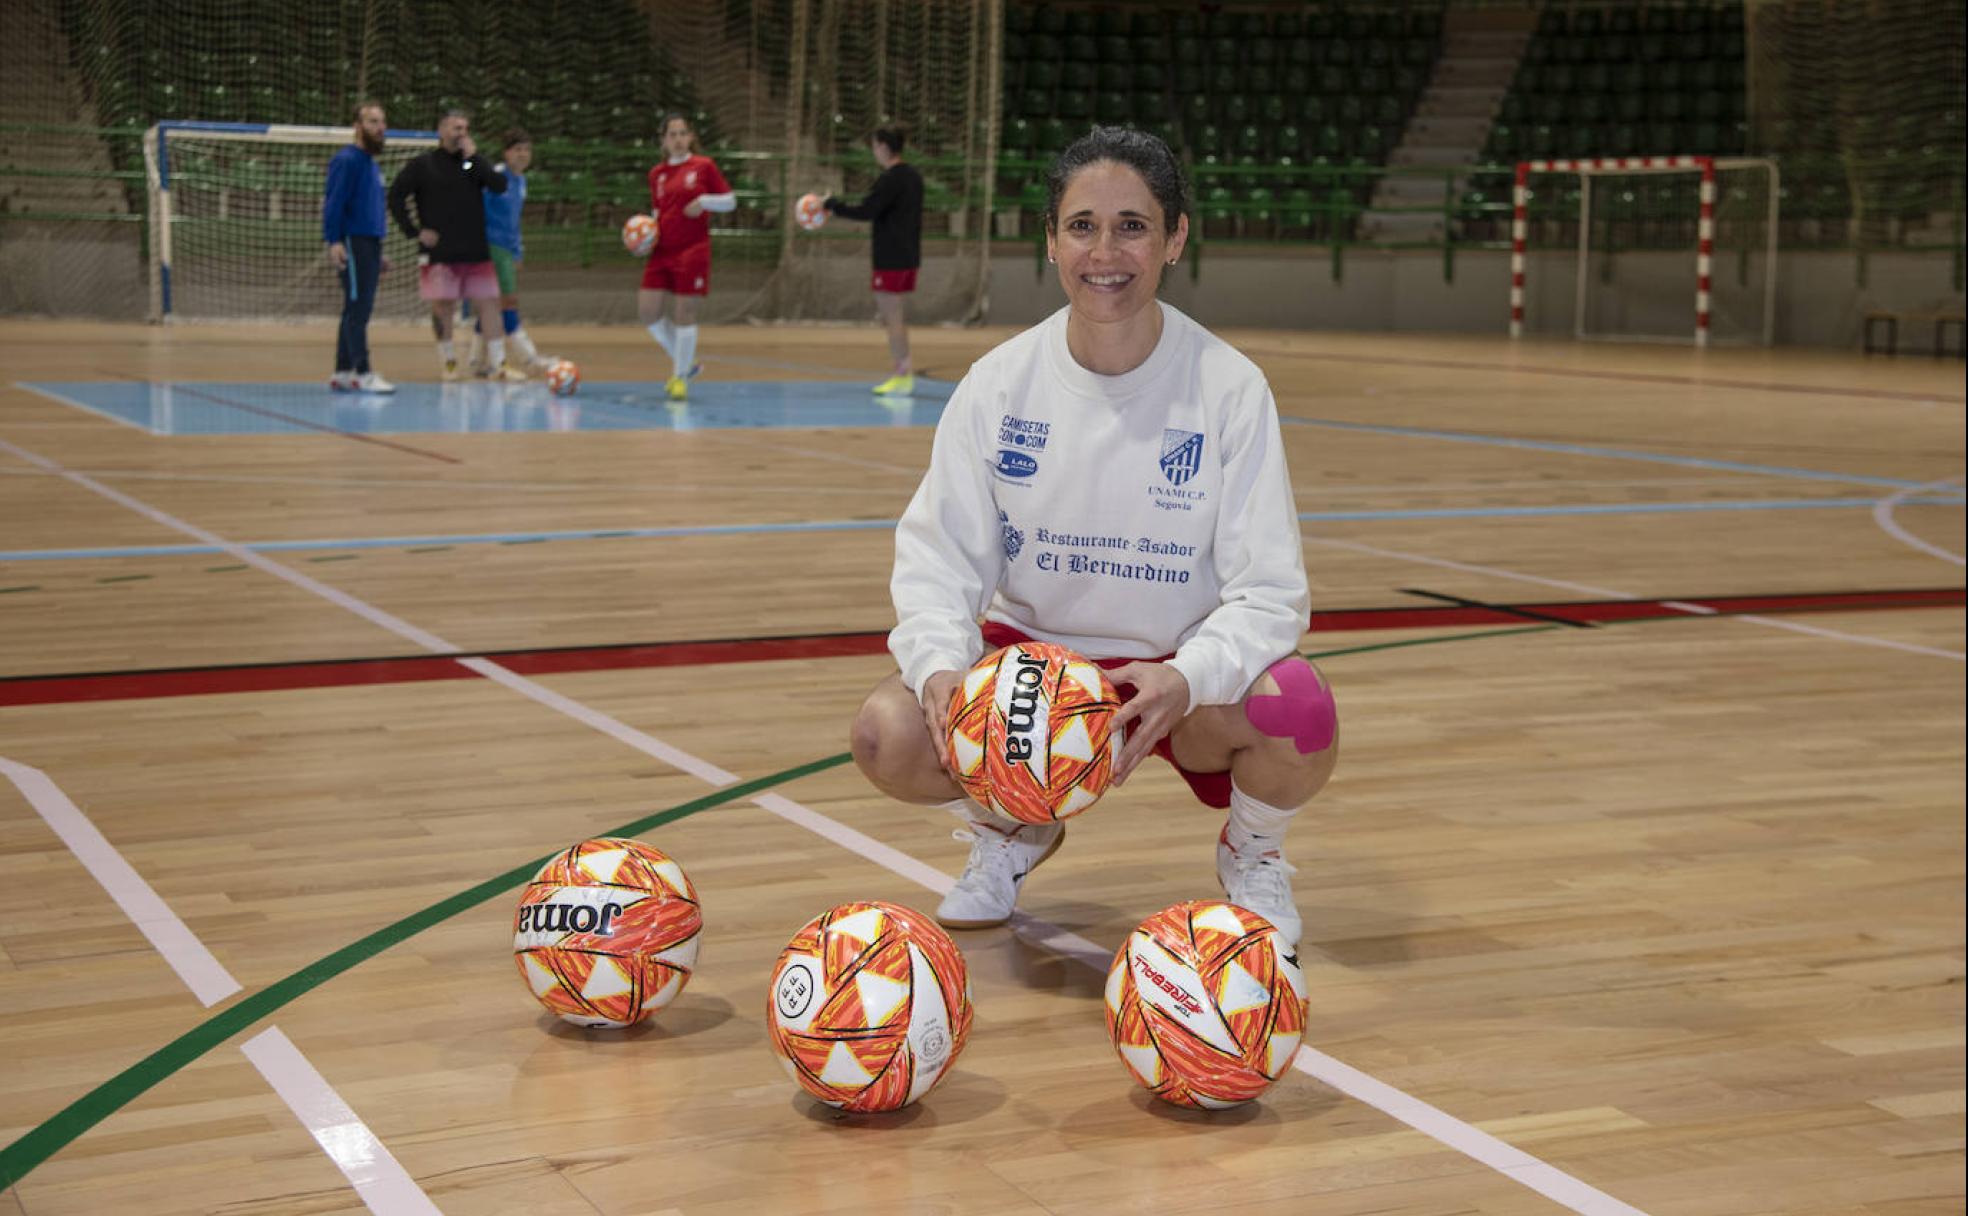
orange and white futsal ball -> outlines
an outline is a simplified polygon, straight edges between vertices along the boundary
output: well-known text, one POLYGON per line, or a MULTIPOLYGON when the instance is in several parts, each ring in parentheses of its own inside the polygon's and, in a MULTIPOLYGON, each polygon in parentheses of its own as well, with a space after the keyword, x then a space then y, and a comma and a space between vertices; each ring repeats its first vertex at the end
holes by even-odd
POLYGON ((581 377, 580 369, 573 361, 563 358, 557 358, 549 366, 545 374, 546 383, 551 392, 558 396, 572 395, 577 390, 581 377))
POLYGON ((877 902, 841 904, 799 929, 775 965, 767 998, 769 1041, 789 1074, 808 1093, 830 1106, 853 1112, 893 1111, 917 1100, 944 1077, 965 1044, 973 1019, 966 965, 951 937, 926 916, 899 905, 877 902))
POLYGON ((823 227, 828 217, 822 195, 809 192, 797 200, 795 208, 795 221, 803 230, 815 231, 823 227))
POLYGON ((1159 1098, 1177 1105, 1213 1109, 1233 1107, 1258 1097, 1289 1068, 1302 1040, 1308 1013, 1305 979, 1293 953, 1268 921, 1240 907, 1216 899, 1178 903, 1139 924, 1112 962, 1105 989, 1106 1019, 1113 1044, 1135 1080, 1159 1098))
POLYGON ((1007 646, 985 657, 970 669, 952 702, 948 726, 952 757, 965 791, 981 805, 1021 821, 1043 824, 1078 814, 1094 804, 1109 786, 1124 740, 1111 724, 1122 703, 1105 673, 1091 661, 1057 644, 1028 641, 1007 646))
POLYGON ((638 214, 630 217, 625 223, 622 232, 622 239, 625 247, 634 257, 646 257, 653 249, 658 237, 659 230, 657 221, 652 215, 638 214))
POLYGON ((596 838, 573 845, 544 864, 523 891, 515 917, 514 956, 528 988, 546 1009, 573 1024, 590 1028, 619 1028, 632 1025, 667 1005, 681 992, 695 968, 702 925, 701 911, 694 889, 678 863, 659 850, 630 838, 596 838))

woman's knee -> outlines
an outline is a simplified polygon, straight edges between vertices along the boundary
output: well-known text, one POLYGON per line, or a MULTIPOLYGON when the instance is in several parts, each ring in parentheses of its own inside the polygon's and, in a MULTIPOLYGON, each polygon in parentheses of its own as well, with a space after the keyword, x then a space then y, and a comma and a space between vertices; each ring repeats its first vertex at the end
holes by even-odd
POLYGON ((1295 655, 1273 664, 1255 684, 1243 703, 1245 718, 1259 737, 1262 748, 1279 762, 1312 768, 1328 762, 1338 740, 1338 712, 1329 686, 1313 664, 1295 655))
POLYGON ((879 684, 862 704, 849 729, 850 752, 862 772, 878 784, 903 777, 911 759, 927 746, 926 730, 919 706, 897 677, 879 684))

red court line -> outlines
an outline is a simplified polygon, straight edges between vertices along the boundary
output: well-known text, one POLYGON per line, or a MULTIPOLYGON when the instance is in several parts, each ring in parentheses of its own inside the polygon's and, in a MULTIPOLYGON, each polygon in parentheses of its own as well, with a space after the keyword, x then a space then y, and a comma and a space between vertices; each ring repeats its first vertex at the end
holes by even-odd
POLYGON ((1936 394, 1854 388, 1832 387, 1647 373, 1585 370, 1522 364, 1510 364, 1401 357, 1397 358, 1317 352, 1285 351, 1240 345, 1239 350, 1246 354, 1387 366, 1416 366, 1442 369, 1534 374, 1578 378, 1741 389, 1799 394, 1924 402, 1937 401, 1960 402, 1968 398, 1936 394))
MULTIPOLYGON (((534 675, 747 662, 877 655, 886 652, 886 632, 855 633, 481 652, 472 655, 393 657, 0 678, 0 707, 421 682, 477 678, 458 658, 487 658, 519 674, 534 675)), ((1587 624, 1691 617, 1673 604, 1698 605, 1722 614, 1881 610, 1968 606, 1968 588, 1873 591, 1625 600, 1571 601, 1488 606, 1391 607, 1314 612, 1308 630, 1316 634, 1372 630, 1523 624, 1525 611, 1587 624)))

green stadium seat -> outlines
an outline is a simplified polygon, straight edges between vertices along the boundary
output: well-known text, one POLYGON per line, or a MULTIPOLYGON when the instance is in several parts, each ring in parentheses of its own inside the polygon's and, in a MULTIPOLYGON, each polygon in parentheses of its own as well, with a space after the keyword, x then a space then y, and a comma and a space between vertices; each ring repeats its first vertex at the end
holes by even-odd
POLYGON ((1554 64, 1544 72, 1542 91, 1554 94, 1568 94, 1576 91, 1576 74, 1569 64, 1554 64))
POLYGON ((1117 91, 1102 91, 1096 96, 1094 115, 1102 124, 1124 124, 1132 120, 1133 114, 1131 98, 1129 94, 1117 91))
POLYGON ((1286 67, 1280 77, 1279 84, 1281 91, 1295 96, 1312 92, 1313 78, 1311 70, 1303 64, 1291 64, 1286 67))
POLYGON ((1375 99, 1367 115, 1376 124, 1396 131, 1406 123, 1406 110, 1400 98, 1389 95, 1384 95, 1375 99))
POLYGON ((1605 95, 1597 93, 1580 95, 1573 100, 1572 113, 1581 121, 1594 124, 1600 124, 1608 121, 1611 116, 1611 108, 1605 95))
POLYGON ((1087 37, 1093 36, 1098 32, 1099 26, 1095 14, 1089 11, 1076 9, 1069 12, 1066 17, 1066 30, 1069 35, 1087 37))
POLYGON ((1251 42, 1247 49, 1246 61, 1253 66, 1267 66, 1274 65, 1279 61, 1278 44, 1270 38, 1263 38, 1251 42))
POLYGON ((1660 62, 1670 58, 1672 51, 1672 41, 1668 36, 1657 33, 1649 33, 1641 36, 1638 43, 1639 57, 1642 61, 1653 63, 1660 62))
POLYGON ((1403 98, 1413 99, 1418 96, 1426 85, 1426 74, 1420 70, 1404 64, 1394 68, 1390 74, 1390 82, 1392 90, 1403 98))
POLYGON ((1219 157, 1227 150, 1220 128, 1212 124, 1204 123, 1192 129, 1192 146, 1198 157, 1219 157))
POLYGON ((1237 65, 1240 61, 1238 42, 1233 38, 1225 36, 1210 39, 1208 46, 1208 58, 1211 63, 1217 65, 1237 65))
POLYGON ((1654 65, 1649 74, 1649 87, 1653 92, 1677 92, 1684 88, 1683 73, 1680 64, 1675 62, 1662 62, 1654 65))
POLYGON ((1390 92, 1392 87, 1388 71, 1382 66, 1364 65, 1356 68, 1354 74, 1354 88, 1357 93, 1364 96, 1372 96, 1390 92))
POLYGON ((1021 93, 1020 112, 1029 117, 1038 118, 1052 114, 1052 96, 1049 90, 1034 88, 1027 88, 1021 93))
POLYGON ((1332 157, 1346 156, 1350 151, 1347 139, 1338 127, 1330 123, 1316 130, 1313 136, 1312 146, 1317 155, 1332 157))
POLYGON ((1273 144, 1281 158, 1296 157, 1303 154, 1306 142, 1303 129, 1294 123, 1283 123, 1276 127, 1273 134, 1273 144))
POLYGON ((1202 33, 1200 19, 1194 11, 1177 11, 1169 15, 1169 31, 1172 36, 1191 38, 1199 37, 1202 33))
POLYGON ((1097 30, 1102 37, 1124 37, 1132 33, 1132 23, 1127 13, 1116 11, 1104 11, 1097 16, 1097 30))
POLYGON ((1138 38, 1160 38, 1164 30, 1163 14, 1155 10, 1144 10, 1134 13, 1132 25, 1132 34, 1138 38))
POLYGON ((1039 133, 1038 148, 1048 154, 1063 150, 1071 141, 1073 128, 1063 118, 1051 117, 1043 120, 1038 127, 1039 133))
POLYGON ((1005 7, 1005 30, 1021 33, 1029 32, 1033 28, 1035 9, 1022 4, 1012 4, 1005 7))
POLYGON ((1189 92, 1181 94, 1180 112, 1183 123, 1192 132, 1198 127, 1209 122, 1213 116, 1209 98, 1201 92, 1189 92))
POLYGON ((1024 72, 1024 83, 1027 88, 1049 91, 1057 87, 1061 75, 1059 63, 1049 60, 1033 60, 1027 62, 1024 72))
POLYGON ((1174 81, 1174 91, 1187 103, 1189 99, 1205 92, 1205 77, 1204 70, 1200 65, 1189 63, 1182 63, 1175 68, 1174 81))
POLYGON ((1158 65, 1167 63, 1169 59, 1167 44, 1159 35, 1136 35, 1129 44, 1129 54, 1136 63, 1158 65))
POLYGON ((1656 121, 1647 125, 1646 132, 1649 145, 1648 155, 1677 155, 1684 152, 1684 135, 1678 124, 1656 121))
POLYGON ((1276 91, 1278 87, 1278 73, 1272 65, 1253 65, 1245 70, 1242 87, 1245 91, 1253 93, 1267 93, 1276 91))
POLYGON ((1320 69, 1318 77, 1318 92, 1329 97, 1341 96, 1351 91, 1347 72, 1343 66, 1328 64, 1320 69))
POLYGON ((1650 98, 1648 106, 1650 115, 1655 120, 1673 122, 1678 121, 1688 116, 1686 100, 1683 94, 1676 92, 1654 93, 1650 98))
POLYGON ((1621 92, 1614 95, 1613 105, 1615 119, 1625 123, 1640 123, 1647 117, 1647 100, 1644 94, 1632 92, 1621 92))
POLYGON ((1157 63, 1142 62, 1136 64, 1131 74, 1131 86, 1135 92, 1152 91, 1160 92, 1166 88, 1167 74, 1164 66, 1157 63))
POLYGON ((1365 102, 1358 94, 1349 94, 1339 98, 1335 111, 1339 124, 1348 127, 1357 126, 1365 122, 1365 102))
POLYGON ((1286 44, 1285 63, 1309 69, 1318 62, 1315 44, 1309 38, 1294 38, 1286 44))
POLYGON ((1062 118, 1084 120, 1092 115, 1092 101, 1088 93, 1083 90, 1073 89, 1064 89, 1059 94, 1055 106, 1056 114, 1062 118))
POLYGON ((1597 10, 1589 9, 1581 9, 1572 14, 1569 23, 1569 32, 1575 35, 1589 36, 1598 34, 1603 27, 1601 14, 1597 10))
POLYGON ((1257 120, 1269 126, 1278 126, 1287 120, 1288 109, 1285 96, 1275 93, 1267 93, 1260 96, 1255 103, 1255 115, 1257 120))
POLYGON ((1622 6, 1616 6, 1606 16, 1604 29, 1609 33, 1631 35, 1637 32, 1637 14, 1633 9, 1622 6))
POLYGON ((1727 99, 1719 92, 1710 91, 1701 93, 1696 95, 1693 108, 1693 116, 1699 121, 1710 123, 1720 123, 1728 113, 1727 99))
POLYGON ((1505 96, 1499 106, 1498 119, 1506 123, 1519 124, 1528 120, 1528 102, 1522 94, 1512 93, 1505 96))
POLYGON ((1096 70, 1097 87, 1104 91, 1118 91, 1130 88, 1132 74, 1128 65, 1122 62, 1115 61, 1099 64, 1096 70))
POLYGON ((1241 89, 1242 75, 1233 65, 1217 64, 1210 69, 1208 77, 1208 90, 1211 95, 1219 98, 1227 94, 1234 93, 1241 89))
POLYGON ((1061 37, 1048 33, 1037 33, 1028 37, 1026 45, 1026 56, 1031 59, 1057 62, 1065 58, 1065 44, 1061 37))
POLYGON ((1240 93, 1233 93, 1222 97, 1219 103, 1219 116, 1226 126, 1237 127, 1251 120, 1252 114, 1249 99, 1240 93))
POLYGON ((1061 88, 1091 92, 1098 87, 1098 70, 1095 64, 1077 61, 1067 61, 1060 68, 1061 88))
POLYGON ((1261 40, 1269 40, 1273 35, 1267 15, 1257 12, 1245 12, 1237 15, 1234 32, 1236 36, 1254 43, 1261 40))
POLYGON ((1106 35, 1099 39, 1098 48, 1098 57, 1102 63, 1121 67, 1133 58, 1133 49, 1130 41, 1126 36, 1106 35))
POLYGON ((1297 97, 1293 116, 1306 128, 1315 129, 1326 125, 1330 117, 1330 107, 1326 97, 1316 93, 1307 93, 1297 97))

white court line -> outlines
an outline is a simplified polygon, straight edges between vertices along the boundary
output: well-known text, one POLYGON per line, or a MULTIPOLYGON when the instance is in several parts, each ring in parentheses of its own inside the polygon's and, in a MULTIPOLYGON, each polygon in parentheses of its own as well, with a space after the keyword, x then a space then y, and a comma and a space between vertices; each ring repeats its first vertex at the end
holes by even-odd
POLYGON ((385 629, 440 654, 458 653, 461 648, 349 595, 196 526, 176 518, 86 476, 68 470, 56 462, 1 439, 0 448, 113 501, 165 527, 189 535, 230 555, 236 560, 262 570, 322 598, 385 629))
POLYGON ((13 387, 63 406, 82 410, 108 420, 152 436, 161 436, 163 432, 116 415, 79 401, 20 382, 14 382, 13 387))
POLYGON ((1953 477, 1921 486, 1904 489, 1876 503, 1872 511, 1875 522, 1890 535, 1906 544, 1957 566, 1968 565, 1968 558, 1940 547, 1912 534, 1894 519, 1894 511, 1905 500, 1914 495, 1940 488, 1953 486, 1962 481, 1963 477, 1953 477))
MULTIPOLYGON (((0 774, 4 774, 137 927, 205 1008, 241 991, 242 987, 59 787, 41 770, 0 756, 0 774)), ((382 1143, 275 1025, 240 1047, 353 1186, 368 1207, 379 1216, 421 1216, 440 1212, 382 1143)))
MULTIPOLYGON (((1461 562, 1348 541, 1302 535, 1305 543, 1339 548, 1416 563, 1557 588, 1604 598, 1625 599, 1639 598, 1631 593, 1493 567, 1461 562)), ((1842 642, 1873 646, 1957 661, 1968 661, 1968 654, 1809 625, 1758 615, 1731 615, 1728 619, 1842 642)), ((1696 615, 1721 615, 1714 608, 1665 599, 1663 606, 1696 615)))
MULTIPOLYGON (((1583 1216, 1646 1216, 1640 1211, 1422 1101, 1316 1052, 1308 1058, 1302 1045, 1295 1067, 1583 1216)), ((462 665, 650 755, 683 759, 682 769, 713 785, 730 785, 736 777, 718 767, 681 751, 601 712, 482 659, 460 659, 462 665)), ((754 797, 755 805, 822 836, 880 866, 936 892, 947 892, 953 880, 921 861, 773 792, 754 797)), ((1018 929, 1078 960, 1104 971, 1112 952, 1056 926, 1021 915, 1014 920, 1018 929)), ((238 547, 63 469, 58 465, 0 440, 0 446, 52 469, 144 515, 232 550, 238 547)), ((412 640, 435 636, 307 579, 332 601, 412 640)), ((276 565, 270 571, 285 578, 291 573, 276 565)))
POLYGON ((441 1216, 441 1211, 396 1159, 276 1025, 243 1042, 241 1050, 306 1127, 372 1211, 381 1216, 441 1216))
POLYGON ((137 927, 203 1005, 209 1007, 241 990, 241 986, 61 789, 42 770, 0 756, 0 770, 137 927))

